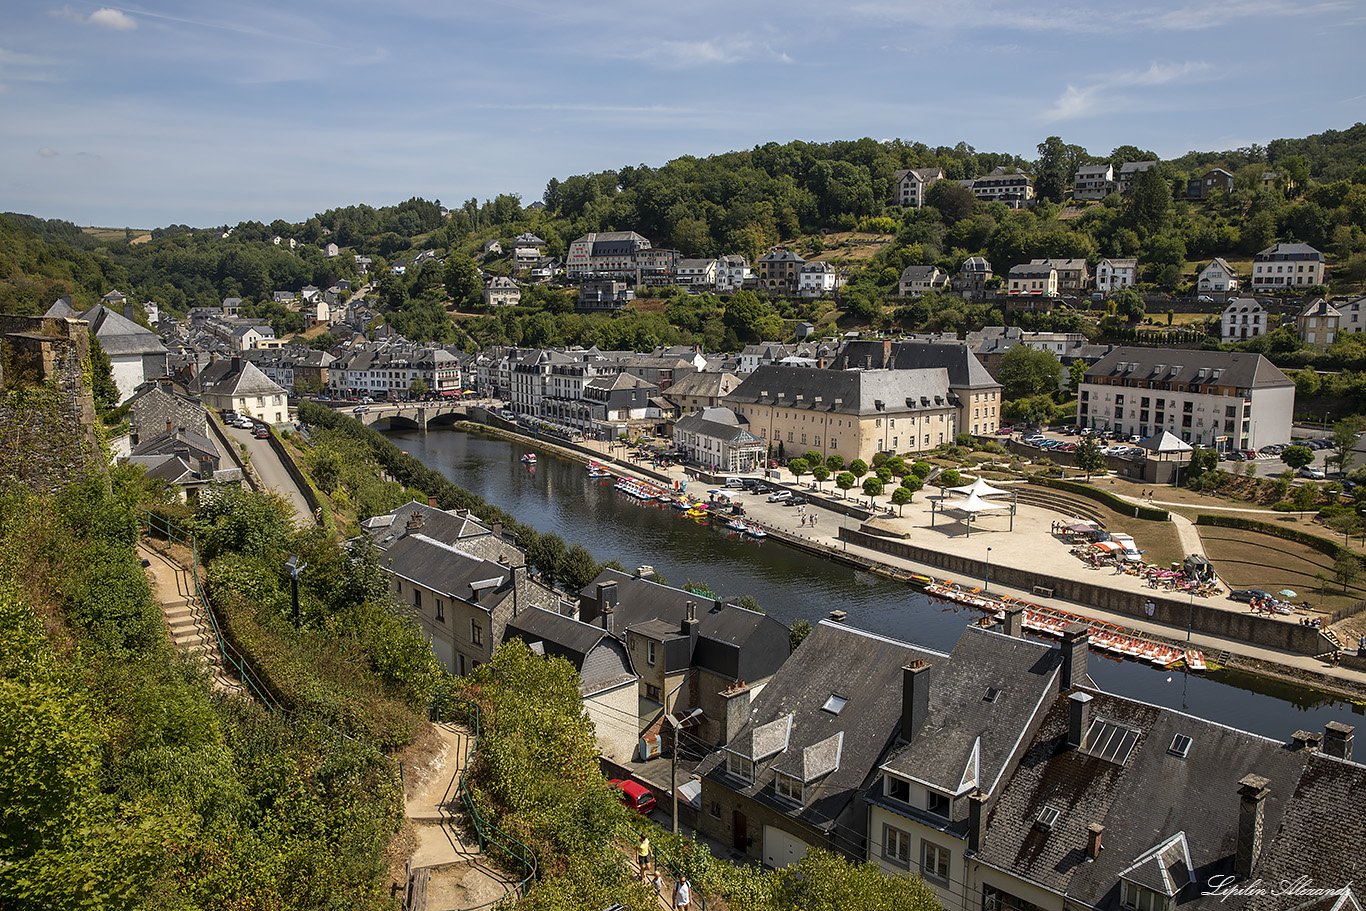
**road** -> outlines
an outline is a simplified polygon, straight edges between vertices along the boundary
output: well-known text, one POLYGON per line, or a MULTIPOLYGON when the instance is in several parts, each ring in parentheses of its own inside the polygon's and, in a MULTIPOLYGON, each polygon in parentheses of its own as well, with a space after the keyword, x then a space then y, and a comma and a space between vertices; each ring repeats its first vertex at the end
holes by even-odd
POLYGON ((244 445, 250 460, 251 467, 262 486, 279 494, 291 505, 301 521, 312 521, 311 511, 303 494, 295 484, 268 441, 255 439, 250 431, 229 427, 225 431, 234 443, 244 445))

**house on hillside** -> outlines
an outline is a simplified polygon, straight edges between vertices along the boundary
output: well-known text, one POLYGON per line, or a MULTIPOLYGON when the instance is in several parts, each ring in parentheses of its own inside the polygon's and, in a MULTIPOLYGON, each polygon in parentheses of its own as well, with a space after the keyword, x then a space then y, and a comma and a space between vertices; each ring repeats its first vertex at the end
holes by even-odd
POLYGON ((1228 301, 1221 315, 1221 341, 1226 343, 1247 340, 1269 332, 1269 316, 1261 304, 1253 298, 1234 298, 1228 301))
POLYGON ((1108 258, 1103 260, 1097 265, 1096 276, 1096 290, 1107 295, 1134 285, 1137 280, 1137 258, 1108 258))
POLYGON ((1199 271, 1197 279, 1197 288, 1200 293, 1225 293, 1237 291, 1239 286, 1239 281, 1236 272, 1223 258, 1215 257, 1199 271))
POLYGON ((925 203, 925 195, 931 185, 945 176, 942 168, 931 167, 915 169, 895 170, 893 177, 893 203, 906 208, 921 208, 925 203))
POLYGON ((898 293, 904 297, 918 297, 928 291, 945 291, 949 283, 949 276, 934 265, 912 265, 904 268, 898 283, 898 293))
POLYGON ((1074 176, 1073 198, 1077 200, 1100 200, 1116 190, 1116 184, 1112 165, 1109 162, 1097 165, 1086 165, 1079 168, 1074 176))
POLYGON ((1259 252, 1255 257, 1252 283, 1254 291, 1291 290, 1323 285, 1325 281, 1325 258, 1321 252, 1304 243, 1279 243, 1259 252))

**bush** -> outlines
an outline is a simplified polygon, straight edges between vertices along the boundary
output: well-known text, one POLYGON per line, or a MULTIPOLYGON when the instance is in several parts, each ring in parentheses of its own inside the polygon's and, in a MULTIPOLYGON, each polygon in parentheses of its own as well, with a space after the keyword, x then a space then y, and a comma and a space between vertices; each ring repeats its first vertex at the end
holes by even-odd
POLYGON ((1234 528, 1268 535, 1292 541, 1314 549, 1330 557, 1336 559, 1345 553, 1354 555, 1354 553, 1333 541, 1296 528, 1277 525, 1237 516, 1199 514, 1196 518, 1196 524, 1214 527, 1234 528))

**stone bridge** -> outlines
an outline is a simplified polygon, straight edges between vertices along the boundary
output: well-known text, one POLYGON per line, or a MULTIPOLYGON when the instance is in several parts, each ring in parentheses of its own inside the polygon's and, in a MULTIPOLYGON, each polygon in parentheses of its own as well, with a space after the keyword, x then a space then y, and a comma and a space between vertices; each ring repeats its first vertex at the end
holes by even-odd
POLYGON ((401 430, 419 430, 425 433, 430 425, 450 425, 468 418, 467 407, 463 404, 443 402, 418 402, 414 403, 378 403, 366 406, 345 406, 338 409, 369 426, 379 425, 378 429, 401 430), (355 407, 363 407, 369 409, 361 414, 355 414, 355 407))

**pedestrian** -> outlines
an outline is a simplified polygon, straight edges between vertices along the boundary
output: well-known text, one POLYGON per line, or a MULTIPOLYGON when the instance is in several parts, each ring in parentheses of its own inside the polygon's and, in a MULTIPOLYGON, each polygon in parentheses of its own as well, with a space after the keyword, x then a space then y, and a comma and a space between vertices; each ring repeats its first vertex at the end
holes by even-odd
POLYGON ((661 895, 663 883, 662 878, 658 872, 656 872, 651 882, 656 892, 657 897, 661 895))
POLYGON ((1145 613, 1147 617, 1152 618, 1155 613, 1155 604, 1150 598, 1145 604, 1145 613))
POLYGON ((686 909, 690 907, 691 891, 690 884, 686 877, 679 880, 674 891, 674 905, 676 909, 686 909))
POLYGON ((639 867, 642 875, 646 872, 650 864, 650 843, 647 835, 642 835, 637 851, 639 867))

